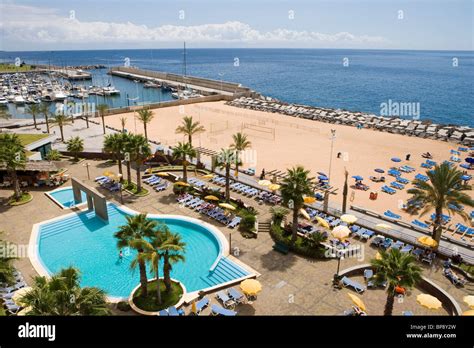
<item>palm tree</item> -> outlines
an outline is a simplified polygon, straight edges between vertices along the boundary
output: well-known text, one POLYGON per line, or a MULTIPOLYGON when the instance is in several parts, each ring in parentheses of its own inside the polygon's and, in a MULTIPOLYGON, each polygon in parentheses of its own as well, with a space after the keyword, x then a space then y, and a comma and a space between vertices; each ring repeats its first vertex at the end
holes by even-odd
POLYGON ((164 239, 165 241, 161 247, 164 262, 163 269, 163 275, 166 291, 167 292, 171 291, 171 278, 170 274, 172 269, 172 265, 180 261, 186 260, 183 254, 185 250, 186 243, 183 242, 181 236, 176 233, 171 233, 166 227, 162 232, 164 235, 164 239))
POLYGON ((343 201, 342 210, 343 214, 345 214, 347 209, 347 204, 348 186, 348 172, 345 168, 344 174, 345 178, 343 189, 343 201))
POLYGON ((26 159, 26 152, 24 146, 21 142, 17 134, 10 134, 6 133, 4 134, 0 134, 0 162, 5 166, 7 171, 13 179, 14 194, 16 201, 20 200, 21 196, 21 191, 17 174, 17 170, 25 167, 26 159))
POLYGON ((304 206, 304 196, 312 194, 312 182, 308 176, 310 172, 300 165, 287 170, 288 175, 283 180, 280 190, 283 201, 293 212, 292 235, 291 242, 295 243, 297 238, 298 216, 299 210, 304 206))
POLYGON ((160 261, 162 257, 161 252, 161 248, 164 242, 163 234, 158 231, 156 231, 154 236, 150 237, 150 242, 145 240, 143 241, 144 259, 146 262, 150 264, 151 269, 155 276, 157 285, 157 304, 161 304, 161 299, 160 278, 159 273, 160 265, 160 261))
POLYGON ((120 182, 124 181, 123 180, 122 175, 123 175, 122 168, 122 160, 125 144, 126 138, 124 133, 112 133, 114 134, 105 135, 104 140, 104 151, 108 153, 112 153, 114 157, 118 164, 118 168, 120 175, 120 182))
POLYGON ((123 145, 124 157, 126 162, 127 174, 127 182, 130 184, 132 182, 131 175, 131 161, 132 155, 131 157, 132 151, 132 145, 133 145, 131 141, 132 140, 134 135, 129 133, 123 133, 123 145))
POLYGON ((173 157, 176 159, 180 159, 182 160, 183 170, 183 181, 187 183, 187 168, 188 164, 187 157, 191 158, 196 156, 196 152, 195 150, 190 143, 185 143, 179 142, 177 146, 173 148, 172 147, 173 157))
POLYGON ((48 135, 50 133, 49 120, 49 108, 48 104, 45 103, 41 103, 39 106, 39 110, 42 115, 44 116, 47 130, 48 135))
POLYGON ((122 133, 126 132, 125 131, 125 128, 127 120, 127 118, 125 117, 120 117, 120 120, 122 129, 122 133))
POLYGON ((206 131, 205 130, 204 126, 201 125, 199 121, 195 122, 193 122, 193 117, 191 116, 185 116, 183 119, 182 125, 177 127, 175 132, 178 134, 183 134, 187 136, 188 136, 188 143, 192 145, 192 139, 193 135, 206 131))
MULTIPOLYGON (((140 193, 142 188, 141 183, 140 173, 140 169, 144 161, 151 156, 151 149, 149 144, 146 138, 141 135, 132 135, 129 139, 129 145, 131 152, 131 156, 136 164, 137 184, 137 193, 140 193)), ((131 182, 128 183, 131 184, 131 182)))
POLYGON ((37 129, 37 122, 36 117, 40 112, 41 111, 39 105, 37 104, 31 104, 33 105, 29 105, 25 111, 26 111, 26 113, 31 115, 33 119, 35 129, 37 129))
POLYGON ((235 165, 236 167, 236 177, 238 177, 239 159, 240 152, 244 151, 249 148, 251 147, 251 142, 247 139, 247 135, 244 134, 240 132, 237 133, 233 135, 232 134, 233 139, 233 143, 230 146, 230 148, 236 151, 235 165))
POLYGON ((147 278, 145 258, 143 256, 144 251, 143 246, 143 241, 149 238, 153 237, 157 223, 153 220, 147 218, 145 213, 133 216, 126 216, 127 224, 119 227, 119 231, 114 234, 114 237, 117 238, 117 246, 119 249, 130 248, 137 251, 137 256, 134 263, 138 265, 140 276, 140 281, 142 290, 141 295, 146 298, 147 294, 147 278))
POLYGON ((227 202, 230 200, 230 174, 231 164, 235 163, 236 162, 235 157, 235 151, 234 151, 230 149, 221 149, 220 153, 217 155, 216 164, 216 165, 222 169, 225 169, 225 180, 226 178, 225 187, 225 198, 227 202))
POLYGON ((109 108, 107 104, 99 104, 97 107, 98 112, 100 117, 101 117, 102 121, 103 130, 103 134, 106 134, 105 116, 105 114, 109 108))
POLYGON ((60 113, 58 114, 53 116, 53 120, 51 122, 53 126, 58 126, 60 130, 61 138, 62 142, 64 142, 64 132, 63 128, 66 126, 71 124, 71 118, 62 113, 60 113))
POLYGON ((58 150, 52 149, 46 154, 46 160, 51 161, 59 161, 61 157, 61 153, 58 150))
POLYGON ((74 157, 74 161, 78 161, 78 154, 84 150, 84 140, 82 139, 78 136, 75 137, 72 137, 66 142, 67 146, 67 151, 73 153, 74 157))
POLYGON ((443 210, 447 210, 449 214, 456 214, 460 216, 465 220, 470 219, 465 211, 460 209, 461 205, 465 205, 470 207, 474 207, 474 201, 469 194, 464 191, 473 190, 471 186, 464 183, 462 179, 463 173, 455 168, 450 168, 448 164, 443 164, 436 166, 435 169, 426 173, 430 180, 427 182, 417 179, 412 182, 416 187, 406 191, 413 196, 408 201, 407 210, 413 214, 421 208, 420 216, 424 215, 430 211, 434 210, 435 217, 433 227, 433 239, 435 239, 438 246, 442 233, 442 220, 443 210))
POLYGON ((379 251, 381 257, 378 259, 372 259, 371 264, 374 269, 376 282, 379 283, 387 283, 386 291, 387 293, 387 298, 385 306, 384 315, 388 316, 392 315, 395 296, 396 296, 395 289, 398 286, 409 289, 415 286, 421 279, 421 268, 416 264, 416 260, 413 255, 404 253, 397 249, 391 249, 388 252, 383 250, 379 251))
POLYGON ((80 287, 80 275, 77 269, 71 267, 63 269, 49 279, 46 277, 38 276, 34 278, 34 284, 31 290, 21 297, 20 301, 27 307, 31 308, 27 315, 38 315, 71 316, 84 315, 88 316, 95 315, 109 315, 110 311, 107 306, 107 299, 104 291, 95 287, 80 287))
MULTIPOLYGON (((5 283, 10 284, 14 281, 14 277, 13 272, 14 272, 14 268, 12 262, 17 258, 11 257, 10 258, 6 252, 5 254, 7 255, 2 255, 0 258, 0 283, 5 283)), ((0 250, 10 250, 11 243, 8 242, 3 240, 0 240, 0 250)), ((2 233, 0 230, 0 234, 2 233)))
POLYGON ((137 119, 143 123, 144 127, 144 133, 146 140, 148 140, 147 131, 147 124, 151 122, 154 116, 152 111, 147 108, 143 108, 143 109, 138 111, 137 119))

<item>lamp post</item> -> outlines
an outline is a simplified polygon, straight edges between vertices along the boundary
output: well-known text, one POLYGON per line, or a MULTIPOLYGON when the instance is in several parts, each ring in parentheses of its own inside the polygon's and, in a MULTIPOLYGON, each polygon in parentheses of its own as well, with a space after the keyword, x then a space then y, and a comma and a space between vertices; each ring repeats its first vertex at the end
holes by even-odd
POLYGON ((336 286, 339 284, 339 273, 341 260, 344 258, 344 253, 338 250, 336 250, 336 253, 332 255, 336 257, 337 257, 338 260, 336 273, 334 274, 333 281, 333 285, 336 286))
POLYGON ((336 137, 336 131, 335 129, 331 129, 331 136, 330 141, 331 139, 330 159, 329 164, 328 181, 328 184, 330 184, 331 173, 332 165, 333 151, 334 141, 336 137))
POLYGON ((86 162, 88 163, 83 164, 84 168, 85 166, 87 170, 87 175, 89 181, 90 179, 90 174, 89 169, 90 163, 86 162))

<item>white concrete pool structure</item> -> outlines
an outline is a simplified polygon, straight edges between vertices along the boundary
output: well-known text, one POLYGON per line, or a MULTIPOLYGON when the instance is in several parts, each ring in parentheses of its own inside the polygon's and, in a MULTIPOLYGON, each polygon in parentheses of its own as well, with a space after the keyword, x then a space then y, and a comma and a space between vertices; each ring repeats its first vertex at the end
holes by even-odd
MULTIPOLYGON (((148 218, 173 219, 184 221, 204 227, 215 239, 219 246, 219 251, 216 259, 208 271, 213 271, 216 266, 223 257, 229 259, 247 272, 247 275, 224 283, 190 292, 186 292, 185 287, 183 284, 183 294, 178 304, 180 306, 185 303, 189 303, 198 298, 200 293, 208 293, 220 288, 228 287, 239 283, 245 279, 259 277, 259 273, 230 254, 229 243, 222 231, 216 227, 204 221, 191 217, 180 215, 154 214, 147 214, 148 218)), ((42 226, 65 219, 72 216, 87 212, 89 208, 84 208, 79 211, 73 212, 34 224, 31 232, 29 243, 29 258, 36 272, 41 276, 50 277, 51 273, 42 261, 39 250, 39 244, 41 235, 40 231, 42 226)), ((119 210, 128 215, 137 215, 141 213, 122 205, 118 206, 109 202, 106 205, 113 205, 119 210)), ((114 303, 122 301, 127 301, 130 297, 121 297, 107 296, 108 301, 114 303)), ((137 276, 137 286, 139 282, 137 276)))
POLYGON ((66 210, 70 210, 76 208, 85 207, 83 206, 87 205, 87 200, 84 201, 77 204, 75 204, 69 207, 66 206, 56 199, 52 194, 56 192, 60 192, 70 190, 72 194, 72 186, 64 186, 66 187, 62 187, 43 193, 62 209, 66 210))

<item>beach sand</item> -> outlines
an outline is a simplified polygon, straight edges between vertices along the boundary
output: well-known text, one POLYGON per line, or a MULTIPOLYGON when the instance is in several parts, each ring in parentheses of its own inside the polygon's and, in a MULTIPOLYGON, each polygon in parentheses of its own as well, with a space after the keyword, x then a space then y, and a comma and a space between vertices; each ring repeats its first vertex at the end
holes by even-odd
MULTIPOLYGON (((317 172, 329 173, 329 167, 331 148, 331 128, 336 130, 332 159, 331 185, 339 189, 337 195, 331 197, 331 202, 342 205, 342 189, 344 182, 344 168, 348 169, 351 186, 356 181, 350 177, 357 175, 364 177, 364 183, 370 186, 369 192, 349 188, 349 198, 354 191, 354 198, 349 204, 360 206, 381 213, 389 209, 393 212, 401 215, 404 221, 409 222, 418 217, 407 214, 398 207, 410 197, 404 190, 392 195, 381 192, 382 183, 375 183, 369 180, 369 176, 376 176, 375 168, 387 169, 405 164, 416 168, 415 172, 402 175, 411 181, 417 173, 425 174, 426 170, 419 165, 426 160, 420 155, 428 150, 433 156, 433 160, 439 162, 450 158, 450 149, 457 149, 457 144, 387 133, 368 129, 359 130, 354 127, 330 124, 271 113, 245 109, 229 106, 222 102, 213 102, 163 108, 153 110, 154 116, 152 123, 148 125, 148 135, 150 139, 157 140, 163 144, 173 146, 179 141, 186 141, 185 137, 174 132, 185 114, 191 116, 206 128, 205 132, 193 138, 193 145, 217 151, 230 145, 232 141, 232 134, 241 131, 247 134, 255 153, 249 156, 252 161, 256 154, 256 165, 248 164, 243 167, 256 167, 257 177, 264 167, 267 172, 273 169, 284 171, 288 168, 300 164, 311 171, 311 176, 318 176, 317 172), (370 191, 378 192, 378 200, 369 200, 370 191), (398 157, 403 160, 398 164, 391 161, 391 157, 398 157), (411 154, 410 161, 405 161, 406 154, 411 154), (341 158, 335 158, 340 151, 341 158)), ((143 126, 138 120, 134 121, 134 113, 107 116, 106 123, 120 130, 120 117, 127 117, 126 127, 130 132, 143 134, 143 126)), ((393 181, 394 177, 385 174, 387 186, 393 181)), ((453 221, 463 221, 457 216, 453 221)), ((426 215, 423 220, 430 219, 426 215)))

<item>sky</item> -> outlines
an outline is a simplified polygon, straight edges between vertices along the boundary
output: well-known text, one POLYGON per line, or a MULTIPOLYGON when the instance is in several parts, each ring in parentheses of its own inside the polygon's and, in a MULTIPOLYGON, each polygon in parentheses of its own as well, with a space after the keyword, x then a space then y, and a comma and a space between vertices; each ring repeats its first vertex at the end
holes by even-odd
POLYGON ((14 51, 104 49, 143 48, 180 48, 184 40, 189 48, 227 48, 232 47, 255 48, 345 48, 370 49, 457 50, 474 50, 474 0, 187 0, 94 0, 0 0, 0 50, 14 51))

